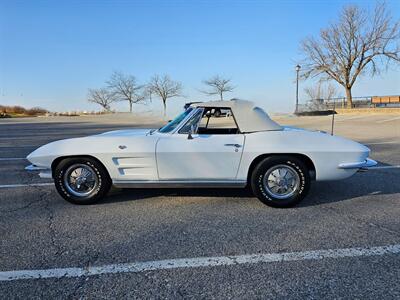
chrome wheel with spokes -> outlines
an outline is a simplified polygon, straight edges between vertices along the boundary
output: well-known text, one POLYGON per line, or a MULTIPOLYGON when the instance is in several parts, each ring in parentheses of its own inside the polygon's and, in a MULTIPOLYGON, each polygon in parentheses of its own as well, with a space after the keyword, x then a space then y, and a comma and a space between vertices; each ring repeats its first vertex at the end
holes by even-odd
POLYGON ((107 170, 98 159, 88 157, 72 157, 59 160, 54 167, 53 176, 56 188, 60 195, 66 200, 75 204, 82 204, 82 205, 95 203, 104 197, 110 189, 112 182, 107 170))
POLYGON ((272 196, 278 199, 286 199, 291 197, 296 191, 299 187, 300 183, 300 178, 298 174, 291 166, 283 164, 274 166, 268 169, 263 179, 263 184, 266 191, 272 196))
POLYGON ((64 174, 64 184, 69 193, 73 194, 74 196, 81 197, 85 197, 93 192, 97 187, 99 183, 99 179, 94 169, 90 166, 86 164, 73 164, 68 168, 64 174))
POLYGON ((252 172, 251 177, 251 187, 254 193, 261 201, 267 205, 275 207, 292 207, 301 201, 307 195, 311 182, 310 173, 304 161, 296 157, 288 155, 271 155, 258 163, 252 172))

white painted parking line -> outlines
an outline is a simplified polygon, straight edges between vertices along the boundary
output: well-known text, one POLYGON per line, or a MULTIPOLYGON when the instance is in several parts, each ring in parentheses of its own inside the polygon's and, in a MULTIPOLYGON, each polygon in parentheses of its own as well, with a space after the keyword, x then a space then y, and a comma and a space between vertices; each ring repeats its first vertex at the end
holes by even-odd
POLYGON ((388 144, 400 144, 400 141, 388 141, 384 142, 378 142, 366 143, 366 145, 373 145, 388 144))
POLYGON ((6 271, 0 272, 0 281, 10 281, 32 279, 57 278, 61 278, 65 277, 69 278, 85 276, 92 276, 106 274, 129 273, 137 273, 147 271, 153 271, 173 269, 223 266, 247 264, 266 263, 293 261, 332 259, 351 257, 360 257, 379 256, 391 254, 400 254, 400 244, 394 245, 363 248, 353 248, 337 249, 321 250, 298 252, 259 254, 230 256, 210 257, 187 258, 129 263, 98 266, 78 267, 48 269, 32 270, 22 270, 6 271))
MULTIPOLYGON (((17 188, 26 187, 45 186, 52 186, 55 184, 51 182, 47 182, 49 183, 40 183, 22 184, 12 184, 0 185, 0 189, 5 188, 17 188)), ((371 170, 388 169, 399 169, 400 167, 400 165, 389 165, 387 166, 378 166, 370 167, 367 169, 371 170)))
POLYGON ((0 189, 3 188, 13 188, 28 187, 32 187, 47 186, 51 186, 55 184, 53 183, 33 183, 29 184, 12 184, 0 185, 0 189))
POLYGON ((400 165, 391 165, 389 166, 376 166, 367 168, 370 170, 377 169, 395 169, 400 168, 400 165))
POLYGON ((22 160, 26 160, 26 158, 0 158, 0 161, 7 161, 22 160))
POLYGON ((397 117, 388 119, 376 121, 376 123, 383 123, 392 121, 399 120, 400 118, 400 116, 397 117))
POLYGON ((335 121, 337 122, 341 122, 345 121, 358 119, 366 117, 365 115, 361 115, 359 116, 355 116, 347 118, 342 118, 344 119, 339 118, 339 119, 335 121))

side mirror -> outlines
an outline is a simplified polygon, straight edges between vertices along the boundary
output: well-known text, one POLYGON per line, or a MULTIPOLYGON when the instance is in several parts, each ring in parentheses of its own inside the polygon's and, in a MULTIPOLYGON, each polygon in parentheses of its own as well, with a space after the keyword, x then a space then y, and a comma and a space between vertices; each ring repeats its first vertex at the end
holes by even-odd
POLYGON ((193 135, 195 133, 195 129, 193 125, 191 125, 190 130, 189 130, 187 139, 193 139, 192 133, 193 135))

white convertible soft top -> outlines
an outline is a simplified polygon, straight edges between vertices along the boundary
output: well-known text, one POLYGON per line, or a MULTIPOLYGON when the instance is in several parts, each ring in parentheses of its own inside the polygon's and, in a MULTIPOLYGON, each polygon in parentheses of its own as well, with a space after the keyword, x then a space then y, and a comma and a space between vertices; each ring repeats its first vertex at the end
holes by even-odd
POLYGON ((231 109, 240 131, 243 133, 248 132, 268 131, 275 130, 282 130, 283 128, 278 124, 272 120, 264 110, 256 106, 253 102, 249 101, 241 100, 237 99, 233 99, 229 101, 214 101, 197 103, 193 103, 191 106, 195 107, 214 108, 227 108, 231 109))

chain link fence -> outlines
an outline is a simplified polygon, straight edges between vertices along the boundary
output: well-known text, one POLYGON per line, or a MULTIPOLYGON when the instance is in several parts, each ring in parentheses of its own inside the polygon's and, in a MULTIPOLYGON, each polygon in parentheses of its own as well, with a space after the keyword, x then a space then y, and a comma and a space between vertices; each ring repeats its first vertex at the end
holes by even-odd
MULTIPOLYGON (((298 111, 299 114, 311 112, 315 112, 332 111, 336 109, 343 109, 347 108, 347 101, 345 97, 338 97, 340 98, 320 99, 312 99, 307 101, 303 104, 299 104, 298 111)), ((352 108, 375 108, 396 107, 400 107, 400 96, 366 96, 362 97, 352 97, 352 108)))

